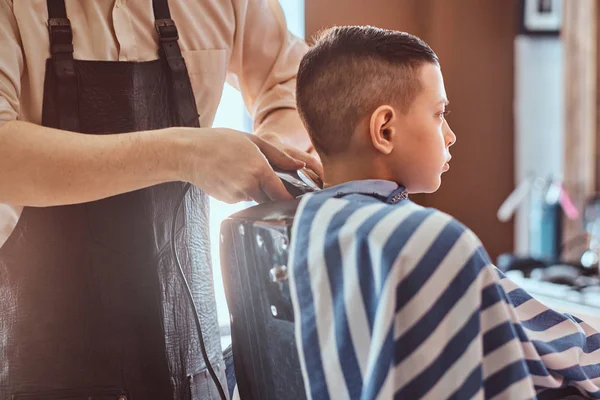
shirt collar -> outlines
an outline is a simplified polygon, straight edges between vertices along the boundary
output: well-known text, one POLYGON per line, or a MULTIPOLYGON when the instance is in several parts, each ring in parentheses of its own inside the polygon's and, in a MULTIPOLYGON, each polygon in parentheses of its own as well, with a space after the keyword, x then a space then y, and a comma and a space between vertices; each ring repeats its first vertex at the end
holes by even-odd
POLYGON ((362 194, 376 197, 388 203, 392 204, 408 197, 405 187, 404 187, 393 181, 381 180, 359 180, 357 181, 351 181, 323 189, 322 192, 332 194, 336 197, 342 197, 351 194, 362 194))

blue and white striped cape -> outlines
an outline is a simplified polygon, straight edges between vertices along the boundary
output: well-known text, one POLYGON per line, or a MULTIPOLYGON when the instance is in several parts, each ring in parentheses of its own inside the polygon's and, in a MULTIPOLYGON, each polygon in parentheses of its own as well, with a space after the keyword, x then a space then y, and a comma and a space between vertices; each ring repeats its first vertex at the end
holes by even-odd
POLYGON ((600 399, 600 334, 580 319, 548 309, 503 275, 491 262, 475 234, 447 214, 418 206, 407 199, 391 205, 385 200, 399 186, 388 181, 356 181, 304 196, 300 204, 294 222, 290 255, 290 278, 296 325, 296 339, 308 398, 316 400, 337 399, 558 399, 574 393, 600 399))

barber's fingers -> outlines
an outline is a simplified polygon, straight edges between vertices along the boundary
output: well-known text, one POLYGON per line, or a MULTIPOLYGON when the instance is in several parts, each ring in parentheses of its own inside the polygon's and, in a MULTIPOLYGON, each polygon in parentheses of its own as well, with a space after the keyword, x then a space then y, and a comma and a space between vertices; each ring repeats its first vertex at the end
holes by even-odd
POLYGON ((290 156, 297 160, 304 162, 306 166, 317 174, 319 178, 322 178, 324 174, 323 167, 321 161, 317 158, 301 150, 291 147, 286 147, 285 150, 290 156))
POLYGON ((270 201, 271 199, 262 189, 261 185, 259 181, 255 181, 251 187, 248 187, 245 193, 246 200, 250 200, 260 204, 266 202, 270 201))
POLYGON ((246 200, 250 200, 260 204, 260 203, 264 203, 269 201, 271 200, 258 186, 258 189, 254 191, 250 194, 248 194, 246 200))
POLYGON ((261 191, 266 197, 265 201, 290 200, 294 198, 287 190, 279 177, 275 173, 271 168, 268 172, 263 175, 261 181, 260 179, 259 187, 261 191))
POLYGON ((258 148, 257 154, 252 154, 253 162, 249 161, 250 177, 251 179, 245 183, 244 188, 247 197, 259 203, 269 201, 286 200, 293 199, 278 176, 273 169, 272 165, 276 166, 283 169, 289 169, 296 170, 304 167, 304 163, 296 160, 275 146, 257 137, 249 136, 258 148))
POLYGON ((315 172, 308 168, 306 168, 301 171, 305 174, 321 189, 323 189, 323 181, 315 172))
POLYGON ((270 201, 287 200, 294 198, 289 193, 280 179, 272 168, 264 155, 259 152, 257 152, 254 162, 249 162, 246 179, 241 183, 241 187, 246 197, 259 203, 270 201))
MULTIPOLYGON (((302 168, 305 166, 305 162, 296 159, 272 144, 254 135, 249 135, 254 144, 258 147, 272 166, 285 170, 297 170, 302 168)), ((273 174, 276 179, 276 175, 273 172, 273 174)), ((272 180, 273 176, 268 179, 272 180)))

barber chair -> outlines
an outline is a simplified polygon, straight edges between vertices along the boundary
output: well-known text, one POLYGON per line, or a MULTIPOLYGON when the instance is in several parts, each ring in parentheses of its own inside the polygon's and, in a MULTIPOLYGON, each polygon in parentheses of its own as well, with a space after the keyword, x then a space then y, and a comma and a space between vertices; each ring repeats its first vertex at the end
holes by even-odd
MULTIPOLYGON (((242 400, 305 400, 305 392, 294 335, 294 318, 287 274, 288 251, 291 238, 291 229, 295 213, 300 199, 287 201, 267 203, 255 206, 235 214, 224 221, 221 226, 221 264, 226 297, 230 313, 233 357, 239 394, 242 400)), ((314 190, 314 186, 308 186, 294 177, 279 175, 288 191, 296 196, 314 190)))

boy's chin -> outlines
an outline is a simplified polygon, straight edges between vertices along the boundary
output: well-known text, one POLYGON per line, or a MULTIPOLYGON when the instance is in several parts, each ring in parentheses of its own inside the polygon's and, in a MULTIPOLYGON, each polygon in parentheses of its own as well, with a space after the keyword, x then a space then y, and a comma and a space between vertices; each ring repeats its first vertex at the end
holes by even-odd
POLYGON ((441 176, 436 179, 435 179, 431 182, 421 184, 419 187, 412 188, 408 188, 408 192, 412 194, 430 194, 435 192, 440 188, 441 184, 441 176))

